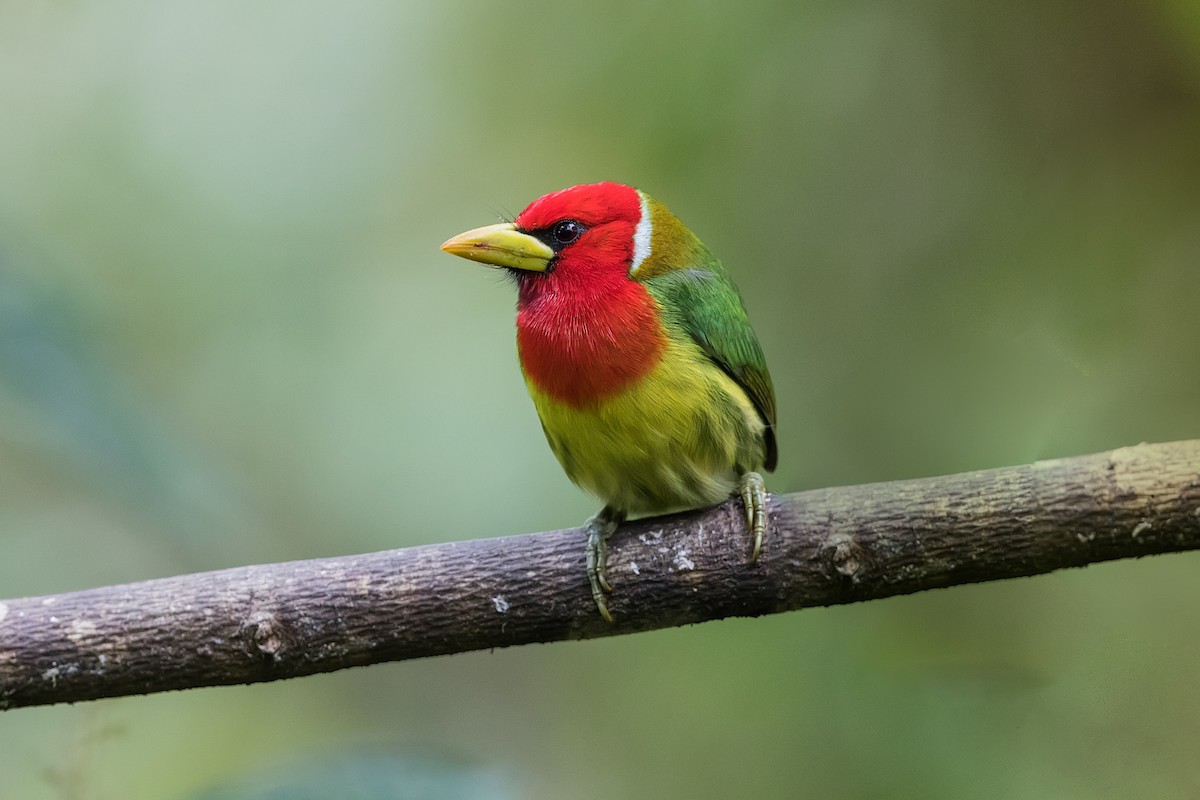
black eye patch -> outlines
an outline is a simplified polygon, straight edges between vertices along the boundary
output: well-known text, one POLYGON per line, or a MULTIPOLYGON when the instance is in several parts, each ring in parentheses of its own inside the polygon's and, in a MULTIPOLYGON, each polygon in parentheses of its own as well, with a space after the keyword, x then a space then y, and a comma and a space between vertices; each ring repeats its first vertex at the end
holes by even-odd
POLYGON ((527 232, 550 247, 557 253, 567 246, 574 242, 587 230, 587 226, 573 219, 567 219, 559 221, 548 227, 527 232))

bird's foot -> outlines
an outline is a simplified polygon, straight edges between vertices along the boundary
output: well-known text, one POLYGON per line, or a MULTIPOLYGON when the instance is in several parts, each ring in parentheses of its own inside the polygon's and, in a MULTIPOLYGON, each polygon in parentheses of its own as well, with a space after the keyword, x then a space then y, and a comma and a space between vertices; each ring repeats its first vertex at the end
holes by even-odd
POLYGON ((606 576, 607 548, 607 540, 615 531, 624 518, 624 514, 607 506, 588 520, 584 528, 587 535, 586 556, 587 573, 593 599, 602 617, 609 623, 614 622, 603 594, 613 590, 606 576))
POLYGON ((760 552, 763 538, 767 529, 767 494, 762 476, 756 472, 746 472, 741 479, 739 489, 745 509, 747 528, 753 533, 754 541, 751 559, 751 563, 756 562, 760 552))

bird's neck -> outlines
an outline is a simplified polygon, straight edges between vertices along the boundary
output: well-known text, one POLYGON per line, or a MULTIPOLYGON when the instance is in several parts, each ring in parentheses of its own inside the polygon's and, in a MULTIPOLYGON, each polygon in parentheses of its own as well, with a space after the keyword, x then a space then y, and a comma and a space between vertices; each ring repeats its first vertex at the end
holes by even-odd
POLYGON ((528 379, 544 394, 574 407, 591 407, 625 389, 651 371, 662 357, 667 338, 660 319, 658 305, 642 285, 619 275, 609 279, 572 280, 566 274, 528 276, 533 279, 521 286, 517 318, 517 341, 522 367, 528 379))

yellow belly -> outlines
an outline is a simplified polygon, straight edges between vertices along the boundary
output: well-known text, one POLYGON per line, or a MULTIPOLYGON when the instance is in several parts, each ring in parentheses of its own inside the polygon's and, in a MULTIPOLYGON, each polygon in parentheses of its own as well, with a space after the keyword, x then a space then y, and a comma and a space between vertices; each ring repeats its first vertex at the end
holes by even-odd
POLYGON ((764 424, 744 391, 690 342, 670 342, 659 364, 651 372, 618 395, 585 408, 572 407, 545 395, 527 378, 527 384, 550 445, 570 479, 617 509, 629 513, 655 513, 712 505, 730 496, 744 472, 762 468, 764 424))

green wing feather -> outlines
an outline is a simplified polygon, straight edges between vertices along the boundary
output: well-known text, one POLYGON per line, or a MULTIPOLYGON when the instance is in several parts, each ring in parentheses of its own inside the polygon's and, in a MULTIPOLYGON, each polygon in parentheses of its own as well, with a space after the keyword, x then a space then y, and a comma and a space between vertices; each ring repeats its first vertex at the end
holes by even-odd
POLYGON ((749 322, 738 291, 717 260, 705 252, 699 260, 703 266, 666 271, 646 281, 647 289, 702 349, 712 361, 746 392, 765 424, 764 441, 765 449, 764 466, 769 472, 776 467, 777 447, 775 435, 776 411, 773 384, 758 340, 749 322))

